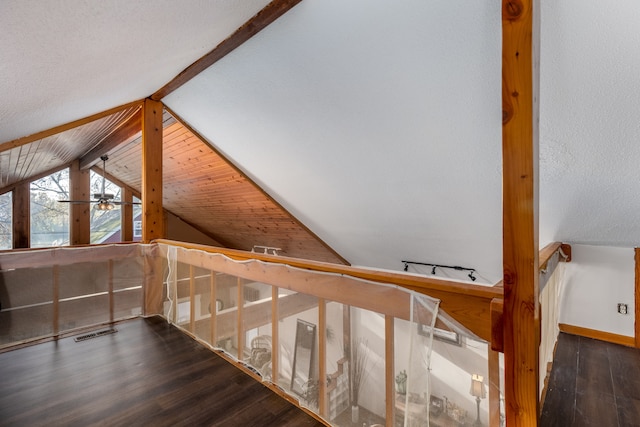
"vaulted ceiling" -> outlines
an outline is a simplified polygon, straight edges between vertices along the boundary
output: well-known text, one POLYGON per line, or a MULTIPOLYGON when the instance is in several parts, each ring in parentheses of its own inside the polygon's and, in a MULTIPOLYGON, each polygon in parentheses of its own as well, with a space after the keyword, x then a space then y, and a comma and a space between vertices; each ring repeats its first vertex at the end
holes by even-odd
MULTIPOLYGON (((162 100, 180 119, 165 126, 165 207, 225 245, 247 249, 250 243, 289 248, 303 256, 388 269, 401 269, 405 259, 477 268, 481 282, 493 283, 501 278, 501 40, 500 1, 457 2, 413 0, 304 0, 271 25, 162 100)), ((156 1, 151 4, 119 0, 108 2, 47 1, 47 7, 34 7, 29 1, 9 0, 0 3, 0 147, 0 188, 83 156, 132 113, 127 109, 82 128, 9 149, 5 143, 148 97, 235 31, 269 2, 265 1, 156 1), (47 153, 38 161, 33 152, 47 153)), ((629 247, 640 241, 638 164, 640 160, 639 79, 640 5, 632 0, 613 2, 542 1, 540 156, 540 244, 553 240, 629 247)), ((134 188, 139 187, 139 158, 135 160, 136 135, 124 144, 110 148, 110 173, 134 188)))

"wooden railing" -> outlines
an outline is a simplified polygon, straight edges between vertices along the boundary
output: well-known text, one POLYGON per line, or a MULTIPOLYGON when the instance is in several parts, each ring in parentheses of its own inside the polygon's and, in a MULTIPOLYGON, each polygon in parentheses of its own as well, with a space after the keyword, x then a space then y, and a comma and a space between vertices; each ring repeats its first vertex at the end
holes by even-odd
MULTIPOLYGON (((159 239, 154 242, 171 245, 188 249, 195 249, 211 253, 218 253, 236 260, 245 260, 254 259, 314 271, 340 274, 381 283, 392 284, 424 294, 440 300, 440 308, 468 329, 485 340, 490 341, 491 337, 491 326, 490 311, 491 301, 495 298, 502 298, 502 290, 498 288, 399 273, 385 272, 328 263, 228 249, 174 241, 163 239, 159 239)), ((369 302, 355 291, 346 293, 339 297, 351 299, 347 303, 360 307, 369 302)), ((372 302, 371 310, 382 312, 390 309, 390 301, 379 299, 372 302)), ((338 295, 327 295, 317 288, 307 288, 311 294, 323 298, 330 298, 338 295)))
MULTIPOLYGON (((484 339, 490 338, 490 302, 501 295, 502 289, 399 273, 385 272, 290 258, 163 240, 155 240, 161 247, 159 253, 168 258, 169 265, 176 264, 175 270, 182 269, 182 276, 173 279, 182 285, 173 285, 167 281, 167 291, 185 302, 190 301, 191 313, 182 321, 186 331, 195 337, 220 346, 220 340, 234 339, 233 356, 242 361, 245 332, 250 329, 272 325, 268 328, 274 343, 278 341, 278 325, 282 319, 317 308, 319 331, 325 330, 328 302, 335 302, 347 307, 357 307, 384 316, 384 329, 379 332, 384 344, 384 376, 387 425, 393 425, 397 404, 396 399, 394 357, 394 326, 396 319, 409 320, 413 309, 414 322, 427 325, 430 313, 423 313, 411 305, 411 290, 440 299, 440 308, 467 329, 484 339), (221 273, 229 283, 221 292, 237 294, 237 301, 243 301, 242 287, 247 283, 259 283, 272 286, 271 297, 246 305, 239 303, 214 315, 197 318, 193 309, 198 294, 214 307, 220 281, 216 276, 221 273), (297 293, 282 297, 277 289, 284 289, 297 293)), ((318 405, 321 414, 327 414, 327 384, 320 381, 318 405)), ((319 360, 324 361, 327 344, 324 337, 319 335, 319 360)), ((330 377, 326 366, 322 361, 319 365, 319 378, 330 377)), ((272 358, 273 371, 277 373, 278 349, 274 347, 272 358)), ((466 396, 469 384, 465 383, 460 394, 466 396)), ((168 314, 170 318, 176 318, 175 312, 168 314)), ((440 323, 440 329, 447 329, 446 325, 440 323)))
MULTIPOLYGON (((373 296, 365 294, 365 284, 354 282, 351 278, 393 285, 415 291, 440 300, 440 308, 462 325, 481 338, 490 342, 492 349, 502 351, 502 327, 503 323, 502 312, 503 287, 499 286, 490 287, 408 274, 373 270, 257 253, 226 249, 166 240, 159 240, 155 242, 181 248, 219 254, 237 261, 258 260, 285 267, 289 266, 295 268, 268 278, 256 263, 236 263, 234 267, 239 270, 228 272, 245 278, 284 287, 291 290, 318 298, 320 310, 320 327, 326 321, 323 306, 324 301, 336 301, 351 306, 382 313, 385 317, 385 337, 393 343, 393 319, 407 319, 409 300, 405 293, 394 287, 384 288, 373 296), (325 278, 320 273, 333 273, 331 280, 338 285, 330 287, 324 286, 325 278)), ((9 251, 0 251, 0 271, 29 268, 51 269, 52 296, 51 303, 53 308, 51 336, 59 336, 65 332, 59 327, 60 305, 60 269, 75 264, 89 262, 106 263, 108 277, 113 278, 113 261, 131 256, 140 256, 140 246, 136 245, 89 246, 84 250, 67 248, 9 251)), ((162 273, 164 260, 156 254, 152 256, 144 256, 144 278, 142 310, 144 314, 162 313, 163 300, 162 273)), ((491 425, 496 425, 499 419, 500 392, 498 388, 499 372, 497 353, 492 351, 489 355, 489 393, 491 425)), ((560 243, 554 243, 542 249, 539 254, 539 267, 550 277, 556 264, 549 262, 557 252, 562 252, 570 261, 571 247, 560 243)), ((392 408, 395 393, 393 365, 386 368, 386 392, 389 412, 392 408)), ((109 299, 109 322, 114 320, 114 298, 117 293, 109 284, 106 293, 109 299)), ((253 307, 242 313, 247 325, 258 324, 259 320, 251 322, 257 307, 253 307)), ((221 267, 201 258, 200 266, 216 270, 221 267)), ((232 322, 233 315, 220 317, 219 322, 232 322)), ((301 296, 291 299, 292 304, 299 306, 301 296)), ((393 347, 385 349, 388 358, 393 354, 393 347)), ((327 376, 326 366, 320 374, 327 376)))
POLYGON ((143 310, 143 288, 145 277, 153 277, 146 266, 143 246, 134 244, 110 245, 32 249, 0 252, 0 294, 2 301, 0 316, 0 348, 6 348, 41 339, 55 338, 72 332, 140 314, 143 310))

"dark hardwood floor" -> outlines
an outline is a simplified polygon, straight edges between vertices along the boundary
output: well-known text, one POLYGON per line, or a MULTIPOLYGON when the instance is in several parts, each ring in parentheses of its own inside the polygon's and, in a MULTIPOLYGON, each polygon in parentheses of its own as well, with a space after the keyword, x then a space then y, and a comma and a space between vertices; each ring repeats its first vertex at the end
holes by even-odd
POLYGON ((640 426, 640 349, 636 349, 582 337, 562 333, 560 334, 541 418, 540 425, 545 427, 590 426, 609 427, 640 426))
POLYGON ((133 320, 116 324, 117 333, 76 343, 72 337, 14 350, 0 354, 0 426, 93 426, 152 426, 319 426, 323 425, 211 351, 202 346, 159 318, 133 320))

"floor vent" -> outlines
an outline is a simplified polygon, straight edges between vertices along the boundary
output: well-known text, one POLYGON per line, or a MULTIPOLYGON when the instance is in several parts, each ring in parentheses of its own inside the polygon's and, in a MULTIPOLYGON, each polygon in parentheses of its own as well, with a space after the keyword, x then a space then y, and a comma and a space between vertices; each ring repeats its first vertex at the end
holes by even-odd
POLYGON ((90 333, 73 338, 75 342, 80 342, 99 337, 106 335, 112 334, 117 332, 117 330, 113 328, 109 328, 111 329, 107 329, 90 333))

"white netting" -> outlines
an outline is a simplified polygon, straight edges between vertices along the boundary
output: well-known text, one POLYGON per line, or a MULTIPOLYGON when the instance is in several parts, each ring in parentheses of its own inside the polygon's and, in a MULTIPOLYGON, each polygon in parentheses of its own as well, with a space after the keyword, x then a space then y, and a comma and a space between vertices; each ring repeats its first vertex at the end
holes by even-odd
POLYGON ((0 254, 0 345, 8 345, 67 331, 140 315, 143 309, 143 287, 145 279, 145 257, 152 256, 153 246, 137 245, 112 245, 76 248, 58 248, 4 252, 0 254))
POLYGON ((264 380, 274 384, 333 425, 350 427, 356 420, 361 425, 385 424, 387 418, 395 417, 396 425, 429 425, 430 419, 437 420, 436 424, 450 422, 473 423, 479 411, 481 421, 488 424, 488 345, 440 311, 438 300, 394 286, 371 282, 339 274, 314 272, 285 265, 252 260, 237 261, 220 254, 161 245, 160 252, 168 259, 165 310, 168 319, 203 341, 259 373, 264 380), (482 384, 484 395, 479 396, 480 405, 470 391, 473 377, 482 384), (395 378, 387 379, 391 361, 395 378), (389 395, 394 405, 386 404, 389 395))

